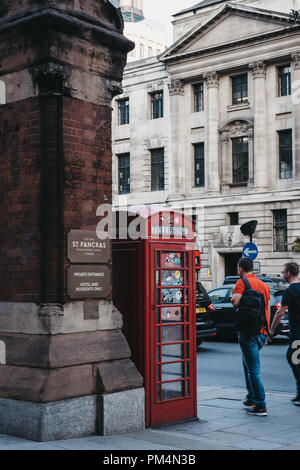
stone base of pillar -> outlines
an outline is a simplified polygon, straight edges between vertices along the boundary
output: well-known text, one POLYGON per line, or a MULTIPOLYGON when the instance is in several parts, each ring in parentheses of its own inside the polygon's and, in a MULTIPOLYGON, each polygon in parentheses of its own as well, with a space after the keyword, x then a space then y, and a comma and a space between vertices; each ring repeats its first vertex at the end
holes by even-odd
POLYGON ((263 186, 253 185, 251 186, 253 187, 249 188, 255 192, 270 192, 270 190, 269 186, 263 186))
POLYGON ((206 193, 208 197, 211 196, 219 196, 220 194, 220 189, 208 189, 206 192, 206 193))
POLYGON ((221 192, 230 190, 230 183, 222 183, 221 186, 221 192))
POLYGON ((178 192, 175 193, 173 192, 168 195, 167 200, 166 198, 167 203, 173 203, 171 204, 178 203, 176 202, 182 203, 182 199, 184 199, 186 195, 182 192, 179 189, 178 192))
POLYGON ((104 395, 92 395, 46 403, 37 403, 1 398, 0 402, 0 434, 10 435, 41 442, 84 437, 97 434, 102 435, 121 434, 139 431, 145 429, 144 389, 141 388, 104 395))
POLYGON ((142 431, 145 427, 145 397, 144 388, 143 388, 142 388, 107 394, 99 395, 98 408, 98 423, 97 428, 99 434, 104 436, 118 434, 142 431))

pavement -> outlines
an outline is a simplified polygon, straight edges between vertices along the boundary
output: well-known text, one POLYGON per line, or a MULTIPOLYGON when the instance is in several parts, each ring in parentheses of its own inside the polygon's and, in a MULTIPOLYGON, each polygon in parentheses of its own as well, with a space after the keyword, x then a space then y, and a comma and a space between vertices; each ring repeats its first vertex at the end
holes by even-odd
POLYGON ((266 392, 268 413, 267 417, 248 416, 242 403, 245 396, 245 389, 214 386, 198 386, 198 421, 171 424, 123 435, 103 436, 96 435, 83 438, 45 442, 37 442, 10 436, 0 435, 0 450, 69 450, 136 451, 140 450, 153 451, 171 451, 228 450, 300 450, 300 407, 296 407, 291 401, 293 394, 278 392, 266 392))

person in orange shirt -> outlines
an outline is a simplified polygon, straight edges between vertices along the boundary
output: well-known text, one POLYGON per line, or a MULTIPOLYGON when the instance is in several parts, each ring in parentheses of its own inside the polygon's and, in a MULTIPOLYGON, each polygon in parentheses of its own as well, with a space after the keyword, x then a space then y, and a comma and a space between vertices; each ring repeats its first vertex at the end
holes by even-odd
POLYGON ((267 411, 265 397, 265 393, 260 371, 260 359, 259 354, 267 339, 270 322, 270 288, 263 282, 258 279, 253 273, 253 261, 249 258, 241 258, 238 263, 238 273, 241 279, 237 281, 233 292, 232 301, 233 306, 238 308, 242 296, 246 288, 242 278, 245 278, 249 283, 251 288, 263 294, 265 303, 265 314, 267 326, 263 326, 259 332, 255 334, 250 334, 240 331, 238 332, 239 342, 241 349, 247 390, 248 393, 243 405, 251 407, 247 411, 248 414, 259 416, 267 416, 267 411))

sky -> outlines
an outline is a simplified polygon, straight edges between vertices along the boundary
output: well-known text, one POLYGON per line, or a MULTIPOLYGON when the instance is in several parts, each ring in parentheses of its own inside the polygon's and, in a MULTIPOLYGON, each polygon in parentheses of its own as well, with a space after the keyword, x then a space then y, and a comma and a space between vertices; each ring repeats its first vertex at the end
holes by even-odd
POLYGON ((146 18, 152 19, 166 26, 170 35, 171 28, 171 21, 175 18, 172 18, 172 14, 173 14, 197 4, 201 0, 144 0, 144 13, 146 18))

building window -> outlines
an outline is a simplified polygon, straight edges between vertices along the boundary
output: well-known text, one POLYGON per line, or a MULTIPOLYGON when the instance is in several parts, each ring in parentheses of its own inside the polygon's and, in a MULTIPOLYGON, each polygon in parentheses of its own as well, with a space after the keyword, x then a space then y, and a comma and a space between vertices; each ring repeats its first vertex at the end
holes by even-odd
POLYGON ((204 94, 203 83, 199 83, 201 84, 194 85, 193 90, 194 88, 194 112, 199 112, 204 110, 204 94))
POLYGON ((144 58, 144 45, 142 44, 140 44, 140 57, 141 59, 144 58))
POLYGON ((275 252, 279 252, 288 251, 287 234, 287 209, 282 209, 278 210, 273 210, 273 246, 275 252))
POLYGON ((248 137, 239 137, 232 139, 232 169, 233 173, 232 180, 233 183, 246 183, 248 180, 248 173, 249 169, 248 158, 248 137))
POLYGON ((129 100, 127 97, 126 99, 118 100, 118 124, 121 125, 129 124, 129 100))
POLYGON ((151 119, 163 118, 163 93, 164 92, 160 91, 159 92, 151 93, 151 119))
POLYGON ((200 143, 198 144, 194 144, 194 157, 195 179, 195 187, 204 187, 205 185, 205 174, 204 169, 205 171, 204 160, 204 143, 200 143))
POLYGON ((161 148, 157 149, 151 150, 151 191, 157 191, 164 190, 164 148, 161 148))
POLYGON ((290 65, 285 65, 287 66, 278 67, 278 96, 286 96, 291 95, 291 69, 290 65))
POLYGON ((232 77, 232 104, 238 104, 247 103, 248 101, 248 78, 247 74, 243 74, 243 75, 232 77))
POLYGON ((148 47, 148 57, 152 57, 153 55, 153 51, 152 47, 148 47))
POLYGON ((279 161, 280 169, 279 167, 280 175, 280 179, 285 179, 293 177, 292 144, 292 130, 278 131, 279 137, 279 161))
POLYGON ((118 156, 119 174, 119 194, 126 194, 130 193, 130 153, 124 153, 126 154, 121 154, 118 156))
POLYGON ((237 212, 230 212, 232 213, 228 213, 229 225, 239 225, 239 213, 237 212))

